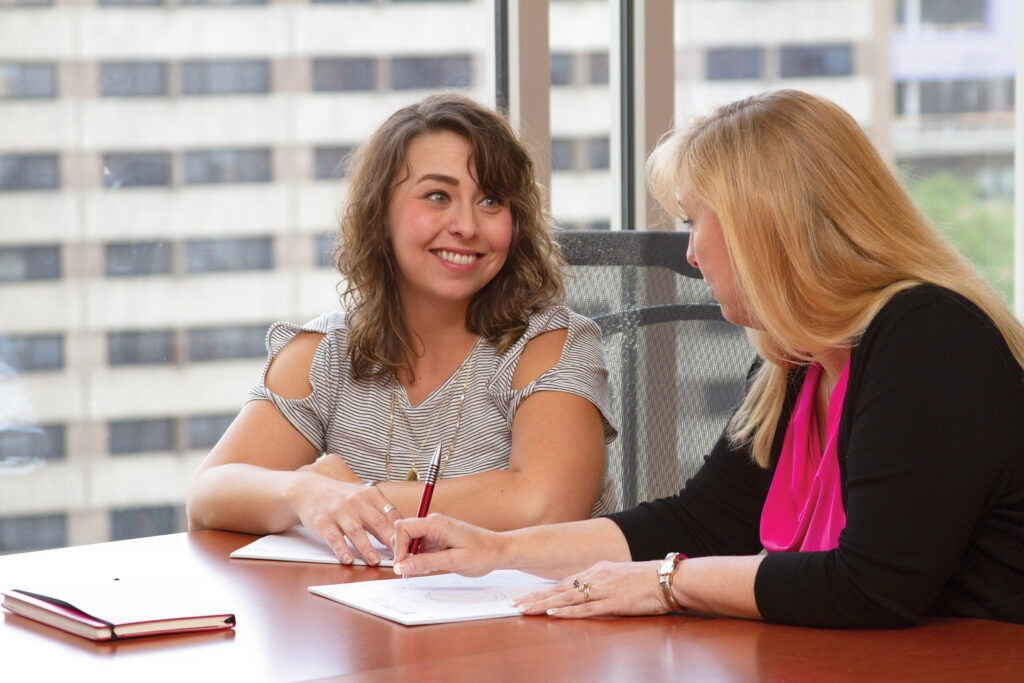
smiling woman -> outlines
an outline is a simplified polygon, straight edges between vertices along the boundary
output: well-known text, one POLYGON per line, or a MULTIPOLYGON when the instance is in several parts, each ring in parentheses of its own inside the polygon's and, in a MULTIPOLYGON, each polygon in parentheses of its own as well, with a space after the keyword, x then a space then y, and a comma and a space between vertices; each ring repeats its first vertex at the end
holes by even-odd
POLYGON ((345 281, 345 312, 331 312, 300 326, 280 322, 268 332, 269 360, 237 418, 197 471, 188 491, 189 526, 272 534, 301 523, 326 540, 344 563, 354 559, 346 538, 371 565, 379 561, 366 534, 389 544, 397 518, 415 513, 430 452, 442 447, 441 473, 431 508, 496 529, 583 518, 609 511, 613 507, 605 477, 604 445, 616 435, 608 404, 607 375, 597 325, 561 306, 563 261, 555 247, 530 158, 504 119, 491 110, 463 96, 441 93, 394 113, 358 152, 340 225, 336 263, 345 281))

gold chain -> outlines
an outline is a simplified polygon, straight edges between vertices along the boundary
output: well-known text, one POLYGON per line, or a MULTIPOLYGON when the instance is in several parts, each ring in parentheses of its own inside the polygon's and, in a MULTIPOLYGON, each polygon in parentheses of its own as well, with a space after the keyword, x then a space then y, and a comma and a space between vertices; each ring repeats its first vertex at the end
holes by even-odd
MULTIPOLYGON (((458 377, 463 376, 454 431, 446 453, 443 459, 439 477, 442 477, 452 455, 461 425, 462 414, 469 381, 473 374, 476 362, 475 352, 482 339, 478 337, 469 353, 470 363, 468 371, 463 375, 463 365, 460 365, 453 382, 449 384, 443 400, 434 411, 426 438, 421 442, 414 438, 404 409, 399 408, 407 440, 417 450, 412 454, 410 468, 405 478, 408 482, 420 480, 416 462, 423 449, 423 444, 428 444, 441 414, 450 402, 451 389, 458 377)), ((398 386, 397 377, 392 377, 388 441, 385 464, 385 481, 391 481, 390 469, 398 386)))

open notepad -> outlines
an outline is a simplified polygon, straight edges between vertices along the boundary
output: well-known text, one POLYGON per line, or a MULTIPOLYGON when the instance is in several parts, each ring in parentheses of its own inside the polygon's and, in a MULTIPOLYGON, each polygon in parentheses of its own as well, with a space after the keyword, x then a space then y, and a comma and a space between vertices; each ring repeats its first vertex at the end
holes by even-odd
POLYGON ((498 570, 480 577, 466 577, 454 574, 448 574, 366 581, 307 587, 310 592, 405 625, 420 625, 519 616, 519 612, 512 604, 513 599, 551 586, 554 581, 519 571, 498 570))
MULTIPOLYGON (((236 550, 229 555, 233 558, 341 564, 328 545, 321 539, 303 526, 298 525, 283 533, 264 536, 243 547, 236 550)), ((380 566, 393 566, 393 551, 369 536, 374 548, 381 558, 380 566)), ((363 565, 367 564, 359 557, 353 546, 353 551, 356 557, 354 564, 363 565)))

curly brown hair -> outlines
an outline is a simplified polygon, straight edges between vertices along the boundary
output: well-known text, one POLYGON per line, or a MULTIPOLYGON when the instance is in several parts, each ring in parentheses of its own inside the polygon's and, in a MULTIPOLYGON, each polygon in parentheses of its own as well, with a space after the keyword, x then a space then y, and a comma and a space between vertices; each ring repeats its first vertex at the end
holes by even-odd
POLYGON ((414 348, 394 283, 397 274, 394 253, 388 237, 388 208, 391 194, 406 166, 407 151, 412 140, 425 133, 452 132, 468 141, 480 189, 507 202, 511 209, 513 228, 507 259, 499 273, 472 298, 467 311, 466 326, 504 351, 524 333, 531 315, 563 300, 565 262, 556 245, 530 155, 502 115, 466 97, 452 93, 439 93, 402 108, 392 114, 354 154, 345 208, 341 217, 334 261, 344 279, 339 286, 349 328, 349 350, 353 377, 365 379, 388 376, 401 368, 411 369, 414 348))

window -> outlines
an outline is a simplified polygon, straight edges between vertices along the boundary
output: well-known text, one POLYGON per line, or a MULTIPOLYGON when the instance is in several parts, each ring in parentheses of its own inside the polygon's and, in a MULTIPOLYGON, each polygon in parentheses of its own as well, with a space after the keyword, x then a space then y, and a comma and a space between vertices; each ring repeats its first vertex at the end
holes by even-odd
POLYGON ((592 85, 604 85, 609 83, 610 74, 609 65, 609 56, 607 52, 597 52, 587 55, 588 76, 587 82, 592 85))
POLYGON ((59 279, 62 274, 60 247, 55 246, 23 246, 19 247, 0 247, 0 282, 10 282, 59 279))
POLYGON ((265 149, 223 149, 185 152, 184 161, 185 184, 207 184, 269 182, 272 180, 270 151, 265 149))
POLYGON ((316 266, 335 268, 334 253, 336 246, 335 234, 327 234, 325 235, 319 235, 315 238, 316 266))
POLYGON ((168 418, 161 419, 147 419, 116 421, 109 423, 109 449, 111 454, 123 454, 174 450, 175 442, 175 420, 168 418))
POLYGON ((273 267, 272 242, 270 238, 247 238, 229 239, 193 240, 185 243, 185 270, 190 273, 244 270, 265 270, 273 267))
POLYGON ((172 252, 171 245, 165 242, 132 242, 130 243, 110 243, 105 246, 105 273, 109 277, 144 276, 171 274, 172 266, 172 252))
POLYGON ((313 90, 319 92, 350 91, 372 91, 376 89, 377 79, 377 61, 373 58, 360 58, 350 57, 333 59, 315 59, 312 64, 313 82, 313 90))
POLYGON ((943 114, 998 111, 1013 111, 1013 79, 980 80, 970 79, 966 80, 928 81, 920 83, 920 114, 943 114))
POLYGON ((0 433, 0 462, 45 460, 52 461, 64 459, 66 454, 65 443, 65 429, 63 425, 22 425, 18 426, 6 425, 0 433))
POLYGON ((57 155, 52 153, 42 153, 38 154, 0 154, 0 191, 52 190, 60 188, 60 176, 57 155))
POLYGON ((110 514, 111 532, 111 540, 118 540, 168 534, 183 530, 179 528, 178 520, 181 515, 178 508, 171 506, 162 506, 158 507, 130 508, 113 509, 110 514))
POLYGON ((56 79, 55 68, 54 64, 28 63, 1 63, 0 68, 0 99, 18 99, 53 98, 56 94, 56 79))
POLYGON ((985 24, 985 15, 987 2, 983 0, 920 0, 920 7, 922 23, 940 25, 979 26, 985 24))
POLYGON ((220 415, 204 415, 189 417, 187 428, 188 448, 194 450, 207 450, 214 446, 234 419, 234 415, 228 414, 220 415))
POLYGON ((764 49, 753 47, 746 48, 713 48, 708 50, 706 54, 706 78, 709 80, 758 79, 763 77, 764 67, 763 63, 764 57, 764 49))
POLYGON ((246 358, 261 358, 266 356, 265 338, 269 323, 255 326, 223 327, 217 328, 200 328, 189 330, 187 334, 188 342, 188 360, 194 362, 246 358))
POLYGON ((159 62, 110 62, 101 64, 100 73, 100 92, 103 97, 161 97, 168 94, 167 64, 159 62))
POLYGON ((468 56, 448 56, 446 57, 399 57, 391 59, 391 78, 390 87, 396 90, 470 87, 473 83, 472 74, 472 59, 468 56))
POLYGON ((780 57, 780 71, 783 78, 827 77, 848 76, 853 73, 852 48, 848 45, 833 45, 831 46, 786 46, 781 48, 780 57))
POLYGON ((171 156, 167 153, 112 153, 103 155, 103 186, 109 189, 139 187, 165 187, 171 185, 171 156))
POLYGON ((43 515, 0 518, 0 553, 22 552, 67 546, 67 523, 65 514, 43 515))
POLYGON ((352 155, 355 149, 353 146, 332 146, 328 147, 317 147, 314 152, 314 167, 315 178, 322 180, 335 180, 347 177, 349 164, 352 155))
POLYGON ((59 370, 64 367, 64 337, 55 333, 44 335, 24 335, 4 337, 0 337, 0 362, 7 368, 12 368, 18 371, 31 372, 59 370))
POLYGON ((112 332, 107 334, 107 341, 108 363, 112 366, 171 363, 175 361, 174 333, 169 330, 155 330, 148 331, 112 332))
POLYGON ((610 168, 610 141, 608 137, 602 136, 585 139, 586 159, 586 168, 589 170, 604 170, 610 168))
POLYGON ((575 157, 575 141, 570 139, 560 138, 552 138, 552 171, 565 171, 574 170, 576 166, 575 157))
POLYGON ((235 94, 267 93, 270 89, 269 61, 265 60, 240 60, 238 61, 187 61, 182 66, 182 92, 186 95, 212 95, 235 94))
POLYGON ((551 68, 551 86, 560 86, 571 85, 574 80, 573 66, 574 64, 573 56, 569 53, 552 53, 550 58, 551 68))

